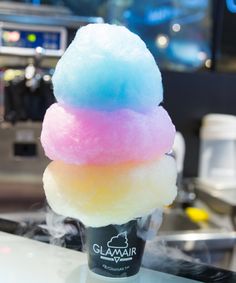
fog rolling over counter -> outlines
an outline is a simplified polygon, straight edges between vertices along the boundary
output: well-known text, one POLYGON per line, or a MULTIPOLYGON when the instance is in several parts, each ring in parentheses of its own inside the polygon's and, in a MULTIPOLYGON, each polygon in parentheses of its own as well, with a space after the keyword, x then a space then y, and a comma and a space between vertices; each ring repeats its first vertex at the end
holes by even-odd
POLYGON ((112 224, 123 224, 136 218, 150 214, 157 208, 161 209, 166 205, 170 205, 176 196, 176 168, 174 158, 165 155, 172 149, 175 133, 175 128, 166 110, 159 105, 163 98, 161 75, 153 57, 146 47, 145 43, 137 36, 124 27, 105 24, 93 24, 80 28, 75 38, 58 63, 53 78, 54 93, 58 102, 48 109, 44 119, 41 137, 41 141, 47 156, 54 161, 46 169, 43 177, 44 187, 49 205, 58 213, 67 216, 78 218, 86 225, 92 227, 100 227, 112 224))

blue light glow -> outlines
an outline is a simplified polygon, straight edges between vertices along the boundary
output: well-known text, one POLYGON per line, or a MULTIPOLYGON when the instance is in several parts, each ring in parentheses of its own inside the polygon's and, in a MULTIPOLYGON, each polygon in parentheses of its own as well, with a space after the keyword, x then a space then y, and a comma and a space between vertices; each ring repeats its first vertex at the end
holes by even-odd
POLYGON ((235 13, 236 13, 236 5, 235 0, 226 0, 227 7, 230 12, 235 13))
POLYGON ((35 5, 40 5, 41 4, 41 0, 32 0, 32 4, 35 5))
POLYGON ((209 3, 209 1, 203 0, 178 0, 179 3, 178 4, 184 8, 191 9, 200 9, 204 10, 208 7, 209 3))
POLYGON ((194 67, 197 68, 203 65, 204 60, 209 56, 209 49, 204 42, 193 42, 185 40, 172 40, 170 43, 168 50, 168 55, 169 59, 177 63, 187 65, 190 67, 194 67), (203 55, 205 55, 205 58, 202 58, 203 55))
POLYGON ((153 25, 161 24, 174 18, 180 15, 181 14, 181 10, 176 8, 176 7, 163 6, 155 9, 153 9, 153 8, 149 10, 148 14, 147 12, 146 20, 148 24, 155 24, 153 25))

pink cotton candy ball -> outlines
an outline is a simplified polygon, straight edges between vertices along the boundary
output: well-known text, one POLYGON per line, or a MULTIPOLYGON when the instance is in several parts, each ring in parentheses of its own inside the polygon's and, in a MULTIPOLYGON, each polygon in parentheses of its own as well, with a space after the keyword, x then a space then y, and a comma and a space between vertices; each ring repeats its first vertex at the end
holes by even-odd
POLYGON ((41 137, 41 141, 46 155, 53 160, 60 160, 70 164, 92 164, 97 165, 116 164, 128 162, 138 162, 155 159, 159 158, 172 149, 175 133, 175 128, 166 110, 162 107, 158 107, 146 113, 141 113, 128 109, 123 109, 111 112, 77 109, 55 103, 47 111, 44 119, 41 137))

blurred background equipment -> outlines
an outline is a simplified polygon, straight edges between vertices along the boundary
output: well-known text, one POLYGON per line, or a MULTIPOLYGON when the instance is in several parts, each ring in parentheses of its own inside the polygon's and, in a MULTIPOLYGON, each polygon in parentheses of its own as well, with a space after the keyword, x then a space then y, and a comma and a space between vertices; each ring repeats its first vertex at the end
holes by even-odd
POLYGON ((199 178, 203 181, 210 183, 219 187, 236 187, 236 141, 236 116, 231 115, 215 114, 209 114, 204 116, 200 134, 201 142, 200 150, 199 173, 199 178))
POLYGON ((81 17, 73 15, 68 9, 63 7, 37 6, 27 4, 3 3, 0 6, 0 121, 0 134, 1 138, 0 149, 1 160, 0 165, 0 206, 2 211, 17 209, 27 208, 33 204, 44 200, 44 196, 41 182, 43 170, 49 161, 45 158, 39 139, 41 130, 41 124, 46 110, 55 100, 52 89, 51 79, 56 63, 71 41, 80 26, 93 22, 102 22, 102 18, 88 17, 81 17))

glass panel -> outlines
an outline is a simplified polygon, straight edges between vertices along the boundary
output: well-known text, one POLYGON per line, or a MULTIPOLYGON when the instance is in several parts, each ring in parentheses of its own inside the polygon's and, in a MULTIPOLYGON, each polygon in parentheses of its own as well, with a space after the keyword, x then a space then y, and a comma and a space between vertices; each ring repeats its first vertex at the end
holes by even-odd
POLYGON ((210 60, 211 54, 210 50, 211 32, 211 6, 209 0, 155 0, 149 0, 145 1, 139 0, 134 1, 130 0, 115 0, 110 1, 109 14, 109 21, 113 23, 125 24, 133 31, 140 35, 147 45, 155 57, 160 66, 165 69, 190 70, 194 70, 199 69, 206 65, 210 65, 210 60))

